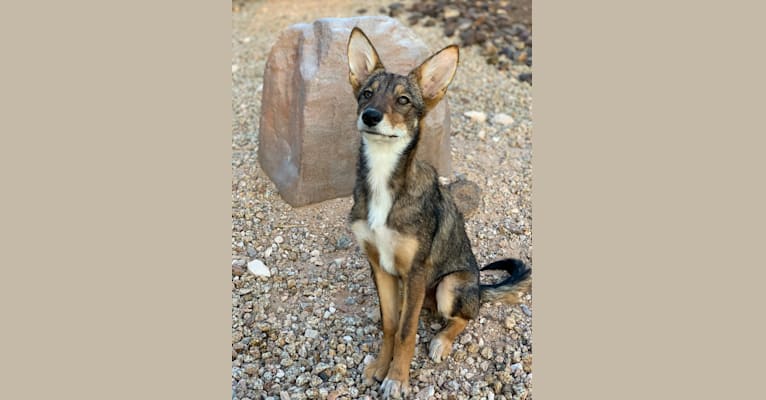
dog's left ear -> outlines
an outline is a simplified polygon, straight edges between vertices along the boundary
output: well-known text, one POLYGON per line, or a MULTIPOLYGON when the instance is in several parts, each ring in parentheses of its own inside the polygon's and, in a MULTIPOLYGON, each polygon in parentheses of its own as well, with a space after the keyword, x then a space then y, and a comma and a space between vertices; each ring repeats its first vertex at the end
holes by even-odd
POLYGON ((449 85, 453 79, 459 62, 459 50, 457 45, 451 45, 441 50, 430 57, 410 73, 410 77, 414 78, 421 90, 423 99, 427 110, 431 109, 442 99, 446 92, 449 85))

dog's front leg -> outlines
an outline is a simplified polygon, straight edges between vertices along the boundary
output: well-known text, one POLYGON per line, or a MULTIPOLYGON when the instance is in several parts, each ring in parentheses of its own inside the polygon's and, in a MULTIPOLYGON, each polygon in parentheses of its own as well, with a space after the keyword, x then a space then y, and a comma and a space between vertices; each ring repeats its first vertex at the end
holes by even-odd
POLYGON ((424 277, 420 274, 412 274, 402 279, 403 288, 401 312, 397 331, 394 340, 395 344, 393 358, 386 378, 381 385, 381 389, 384 399, 403 396, 409 392, 409 385, 408 385, 410 364, 415 350, 419 315, 424 301, 426 286, 424 277))
POLYGON ((380 310, 383 332, 383 340, 377 358, 373 361, 365 368, 364 375, 369 384, 373 380, 382 381, 388 372, 394 351, 394 337, 396 333, 399 321, 399 286, 398 279, 384 271, 379 264, 378 251, 372 246, 366 245, 366 251, 371 265, 373 278, 375 283, 379 298, 380 310))

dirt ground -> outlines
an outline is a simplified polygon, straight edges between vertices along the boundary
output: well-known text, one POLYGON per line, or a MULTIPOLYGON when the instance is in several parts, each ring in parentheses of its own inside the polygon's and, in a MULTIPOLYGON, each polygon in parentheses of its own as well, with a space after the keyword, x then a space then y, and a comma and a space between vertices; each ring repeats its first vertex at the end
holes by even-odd
MULTIPOLYGON (((236 1, 232 6, 232 399, 378 398, 378 384, 364 385, 361 374, 369 355, 376 355, 380 334, 377 300, 368 265, 346 223, 352 200, 348 197, 296 209, 284 202, 257 162, 259 112, 265 62, 270 48, 281 31, 293 23, 309 22, 322 17, 352 17, 362 8, 372 15, 392 2, 372 0, 236 1), (260 259, 271 271, 271 277, 257 277, 245 271, 247 262, 260 259)), ((461 48, 461 63, 447 96, 452 111, 452 181, 459 175, 480 185, 483 197, 477 211, 468 219, 466 228, 480 265, 504 257, 518 257, 532 265, 531 202, 532 174, 532 113, 531 85, 518 81, 518 75, 531 70, 525 65, 503 72, 486 63, 479 47, 461 48), (465 116, 468 112, 482 112, 487 118, 465 116), (496 118, 500 113, 511 118, 496 118)), ((413 398, 460 399, 532 399, 532 295, 527 295, 523 306, 483 305, 480 314, 457 339, 451 357, 437 366, 427 356, 427 345, 442 323, 424 312, 418 332, 419 337, 410 380, 413 398)), ((445 37, 440 27, 417 25, 411 27, 433 51, 456 41, 445 37)), ((406 15, 396 17, 409 27, 406 15)))

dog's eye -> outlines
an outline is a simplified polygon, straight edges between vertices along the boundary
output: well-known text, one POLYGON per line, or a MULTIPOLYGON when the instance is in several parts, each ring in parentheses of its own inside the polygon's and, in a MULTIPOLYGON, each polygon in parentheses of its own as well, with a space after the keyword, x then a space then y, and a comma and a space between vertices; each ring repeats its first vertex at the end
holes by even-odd
POLYGON ((401 105, 405 105, 411 102, 410 101, 406 96, 400 96, 397 100, 397 102, 401 105))
POLYGON ((363 92, 363 97, 366 99, 368 99, 372 97, 373 93, 370 89, 365 89, 363 92))

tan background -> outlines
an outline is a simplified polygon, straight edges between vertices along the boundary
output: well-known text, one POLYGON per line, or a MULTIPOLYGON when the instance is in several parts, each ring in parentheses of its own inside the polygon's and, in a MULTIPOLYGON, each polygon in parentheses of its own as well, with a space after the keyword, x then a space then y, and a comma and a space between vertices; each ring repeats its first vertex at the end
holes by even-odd
POLYGON ((0 46, 3 50, 0 72, 0 140, 2 188, 2 277, 0 281, 2 325, 0 347, 0 399, 224 399, 231 396, 230 329, 230 130, 230 7, 226 3, 69 1, 24 3, 4 2, 0 9, 0 46))
POLYGON ((757 398, 764 354, 763 293, 764 262, 759 249, 764 237, 764 125, 762 121, 765 60, 759 49, 764 36, 763 11, 746 2, 556 2, 539 2, 533 3, 535 32, 534 141, 535 327, 535 396, 539 399, 704 399, 757 398))
MULTIPOLYGON (((225 398, 230 395, 230 90, 230 5, 176 2, 82 3, 10 3, 0 6, 0 41, 3 51, 0 133, 2 196, 2 278, 0 282, 3 381, 0 398, 225 398)), ((763 97, 762 14, 752 3, 624 2, 535 2, 535 295, 535 394, 539 399, 756 398, 763 358, 763 222, 763 97)))

